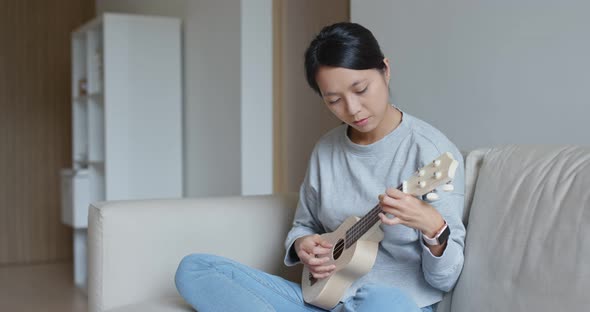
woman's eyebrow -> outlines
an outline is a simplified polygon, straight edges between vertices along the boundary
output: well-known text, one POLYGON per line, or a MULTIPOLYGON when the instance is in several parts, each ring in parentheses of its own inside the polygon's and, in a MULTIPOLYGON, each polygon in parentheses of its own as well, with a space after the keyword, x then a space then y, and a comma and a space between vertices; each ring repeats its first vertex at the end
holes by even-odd
POLYGON ((352 88, 361 83, 366 81, 368 79, 364 79, 357 81, 352 84, 350 88, 352 88))

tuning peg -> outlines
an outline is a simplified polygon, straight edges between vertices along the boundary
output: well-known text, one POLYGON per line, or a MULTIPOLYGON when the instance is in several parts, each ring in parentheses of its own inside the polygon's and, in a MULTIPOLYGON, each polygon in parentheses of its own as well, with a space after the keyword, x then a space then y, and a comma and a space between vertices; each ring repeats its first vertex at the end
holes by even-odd
POLYGON ((420 188, 424 188, 426 186, 426 182, 424 181, 420 181, 419 180, 418 185, 420 188))
POLYGON ((440 179, 442 177, 442 173, 438 171, 434 173, 433 177, 436 179, 440 179))
POLYGON ((446 192, 452 192, 454 189, 454 185, 449 183, 450 184, 446 184, 442 186, 442 190, 446 192))
POLYGON ((433 161, 434 168, 435 167, 436 167, 440 166, 441 162, 441 160, 439 159, 437 159, 433 161))
POLYGON ((426 199, 430 201, 434 201, 439 199, 439 195, 433 192, 426 194, 426 199))
POLYGON ((423 177, 425 175, 425 171, 426 170, 422 169, 418 171, 418 175, 419 177, 423 177))
POLYGON ((407 181, 403 181, 402 184, 402 192, 404 193, 408 193, 408 185, 407 181))

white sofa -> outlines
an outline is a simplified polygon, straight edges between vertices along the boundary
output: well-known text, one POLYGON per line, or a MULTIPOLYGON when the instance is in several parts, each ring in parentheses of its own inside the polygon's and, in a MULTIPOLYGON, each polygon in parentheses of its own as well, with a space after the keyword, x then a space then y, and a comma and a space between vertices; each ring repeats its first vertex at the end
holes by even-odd
MULTIPOLYGON (((467 230, 464 269, 455 288, 439 306, 438 311, 590 311, 590 297, 585 293, 590 287, 590 148, 577 146, 510 146, 471 151, 466 158, 466 208, 463 215, 467 230)), ((174 274, 180 259, 189 253, 200 252, 219 254, 295 281, 299 277, 300 267, 290 268, 283 267, 283 239, 290 227, 297 199, 295 194, 282 195, 192 199, 102 202, 91 205, 89 212, 89 311, 143 311, 192 311, 178 295, 174 285, 174 274)))

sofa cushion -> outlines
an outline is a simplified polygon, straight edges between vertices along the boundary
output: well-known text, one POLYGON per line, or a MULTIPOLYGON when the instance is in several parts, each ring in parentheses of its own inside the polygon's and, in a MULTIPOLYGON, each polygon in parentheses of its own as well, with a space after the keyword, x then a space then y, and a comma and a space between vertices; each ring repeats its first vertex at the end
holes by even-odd
POLYGON ((476 186, 470 211, 466 240, 464 268, 453 294, 451 305, 452 311, 580 311, 588 309, 590 298, 586 293, 590 286, 590 194, 590 148, 569 146, 504 146, 487 151, 483 159, 476 186))

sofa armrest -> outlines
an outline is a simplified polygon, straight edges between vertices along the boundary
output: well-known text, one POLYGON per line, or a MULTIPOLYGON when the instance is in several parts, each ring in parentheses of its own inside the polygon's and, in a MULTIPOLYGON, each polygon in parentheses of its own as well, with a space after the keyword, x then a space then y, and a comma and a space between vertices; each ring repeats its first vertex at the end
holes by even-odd
POLYGON ((467 226, 471 207, 479 173, 481 167, 486 153, 490 151, 490 148, 481 148, 469 152, 465 159, 465 205, 462 218, 464 224, 467 226))
POLYGON ((88 282, 89 312, 102 311, 128 304, 136 303, 159 297, 178 296, 173 282, 176 269, 183 256, 193 253, 210 253, 225 256, 270 273, 294 279, 298 276, 297 269, 288 269, 282 263, 284 252, 283 241, 290 227, 297 201, 296 193, 282 195, 250 196, 165 200, 119 201, 94 203, 89 207, 88 250, 88 282))

